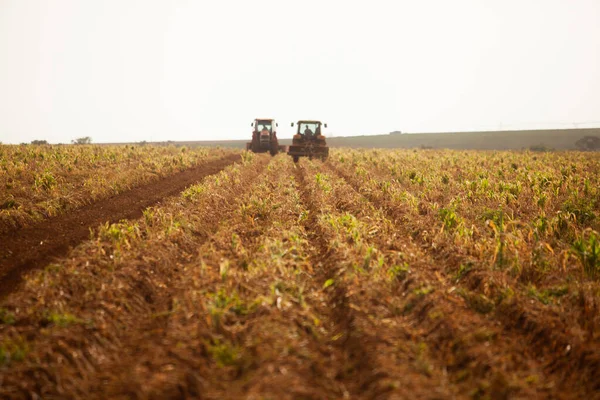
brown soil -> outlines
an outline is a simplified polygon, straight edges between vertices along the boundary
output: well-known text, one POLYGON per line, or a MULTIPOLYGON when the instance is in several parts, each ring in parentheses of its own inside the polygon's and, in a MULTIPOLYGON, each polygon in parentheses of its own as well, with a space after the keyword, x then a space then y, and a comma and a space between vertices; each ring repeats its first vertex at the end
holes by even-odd
MULTIPOLYGON (((299 184, 301 201, 309 211, 309 216, 304 224, 309 241, 316 251, 311 255, 311 262, 315 267, 315 275, 321 288, 329 278, 336 283, 328 292, 327 301, 321 313, 330 320, 333 348, 340 353, 337 357, 338 361, 334 367, 336 371, 336 379, 344 390, 343 395, 360 398, 447 398, 453 395, 443 378, 436 376, 427 376, 419 372, 415 366, 415 361, 409 351, 396 344, 401 343, 406 347, 418 345, 413 339, 414 335, 404 326, 398 325, 391 328, 379 322, 390 315, 379 303, 379 297, 385 296, 385 289, 379 286, 374 292, 367 281, 344 278, 347 265, 346 254, 330 247, 331 241, 327 234, 320 229, 316 219, 322 210, 314 194, 308 187, 307 182, 314 171, 308 171, 303 164, 295 168, 295 177, 299 184)), ((341 201, 334 209, 346 209, 355 207, 348 202, 343 205, 341 201)))
POLYGON ((68 250, 89 237, 91 230, 100 224, 117 222, 123 219, 131 219, 140 217, 144 209, 158 203, 165 198, 177 194, 192 184, 207 176, 218 172, 239 159, 239 154, 232 154, 221 159, 209 162, 174 175, 153 183, 141 186, 129 191, 47 220, 39 224, 0 236, 1 249, 0 258, 0 298, 4 298, 18 287, 22 279, 23 274, 37 268, 43 267, 57 257, 64 256, 68 250))
MULTIPOLYGON (((535 376, 548 382, 545 388, 538 389, 537 395, 558 387, 566 392, 557 397, 584 396, 585 390, 598 391, 598 345, 590 340, 581 339, 586 335, 569 326, 555 314, 543 312, 541 307, 530 300, 516 297, 510 301, 498 307, 484 317, 466 307, 458 307, 457 300, 446 296, 436 305, 438 309, 446 308, 445 313, 450 317, 437 324, 432 324, 424 318, 417 321, 430 332, 422 337, 436 342, 441 350, 444 346, 451 351, 443 355, 449 359, 454 358, 455 363, 448 363, 459 377, 465 374, 467 364, 477 365, 478 373, 469 372, 474 376, 481 372, 481 378, 493 381, 503 381, 508 374, 521 375, 524 381, 529 376, 535 376), (482 332, 495 337, 493 348, 483 351, 461 332, 482 332)), ((460 265, 460 256, 440 246, 433 248, 427 243, 421 242, 422 259, 427 261, 413 278, 420 278, 431 287, 440 286, 444 293, 466 290, 465 301, 472 308, 477 309, 476 301, 480 298, 471 291, 483 286, 484 278, 475 273, 470 274, 463 282, 455 287, 452 276, 445 275, 449 265, 460 265)), ((411 221, 409 216, 393 201, 381 199, 376 195, 361 190, 360 179, 339 168, 333 163, 327 163, 324 167, 330 173, 341 178, 394 221, 400 237, 412 237, 416 225, 427 226, 423 221, 411 221)), ((505 395, 510 396, 515 389, 509 383, 503 383, 505 395)), ((414 311, 418 314, 435 303, 427 303, 414 311)))
MULTIPOLYGON (((337 163, 304 160, 295 165, 288 156, 252 155, 215 176, 210 176, 235 160, 229 157, 189 171, 190 183, 206 177, 201 184, 181 196, 160 201, 187 185, 172 186, 174 179, 127 193, 128 203, 117 203, 118 196, 88 209, 105 212, 81 225, 74 213, 40 237, 24 242, 34 231, 20 231, 22 253, 38 254, 38 258, 2 260, 2 295, 12 267, 19 280, 24 270, 43 266, 55 256, 64 256, 70 245, 83 241, 55 264, 29 275, 23 285, 0 303, 0 398, 110 398, 177 399, 181 398, 372 399, 425 398, 429 399, 598 398, 600 355, 592 323, 587 334, 567 325, 561 316, 518 293, 496 304, 485 295, 484 282, 518 287, 497 271, 474 270, 458 282, 453 273, 462 260, 443 245, 434 248, 413 233, 416 225, 431 226, 431 221, 412 216, 401 204, 366 190, 361 178, 337 163), (100 223, 138 216, 151 195, 158 206, 147 209, 139 220, 120 224, 114 237, 102 229, 87 242, 88 230, 100 223), (71 230, 81 232, 78 240, 61 239, 71 230), (54 231, 53 251, 42 252, 54 231)), ((594 317, 599 310, 591 286, 579 292, 581 307, 594 317)))

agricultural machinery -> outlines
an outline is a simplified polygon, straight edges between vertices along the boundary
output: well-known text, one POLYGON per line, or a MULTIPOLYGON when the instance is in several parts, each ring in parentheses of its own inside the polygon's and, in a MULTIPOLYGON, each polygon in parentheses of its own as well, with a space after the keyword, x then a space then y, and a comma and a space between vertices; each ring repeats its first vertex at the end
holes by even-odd
POLYGON ((276 131, 277 124, 274 119, 255 119, 251 125, 253 128, 252 137, 252 141, 246 144, 246 149, 256 153, 270 152, 271 155, 275 155, 280 151, 285 152, 286 148, 285 146, 279 146, 276 131))
MULTIPOLYGON (((323 124, 319 121, 309 120, 301 120, 297 122, 297 132, 293 138, 292 145, 289 147, 288 154, 293 157, 294 162, 298 162, 300 157, 318 158, 323 160, 327 158, 329 154, 329 149, 327 146, 325 136, 322 134, 321 127, 327 128, 327 124, 323 124)), ((292 121, 291 125, 293 128, 294 124, 292 121)))

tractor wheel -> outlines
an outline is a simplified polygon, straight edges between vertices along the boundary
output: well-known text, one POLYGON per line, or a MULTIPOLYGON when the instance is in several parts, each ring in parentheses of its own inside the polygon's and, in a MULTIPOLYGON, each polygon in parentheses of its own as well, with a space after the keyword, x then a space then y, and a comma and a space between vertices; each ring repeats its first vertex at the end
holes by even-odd
POLYGON ((299 161, 299 156, 293 156, 293 161, 294 163, 298 163, 299 161))

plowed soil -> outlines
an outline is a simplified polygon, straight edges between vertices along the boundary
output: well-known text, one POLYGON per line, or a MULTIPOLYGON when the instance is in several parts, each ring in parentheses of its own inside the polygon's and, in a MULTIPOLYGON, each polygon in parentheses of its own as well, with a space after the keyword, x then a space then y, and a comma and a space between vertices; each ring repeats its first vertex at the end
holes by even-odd
POLYGON ((23 260, 13 257, 19 275, 32 266, 46 268, 31 272, 17 290, 13 290, 0 302, 0 398, 230 399, 599 399, 600 353, 598 330, 598 282, 586 275, 563 253, 564 266, 551 272, 572 286, 552 292, 542 285, 523 284, 504 267, 467 265, 466 257, 485 259, 486 234, 471 235, 468 241, 440 229, 440 217, 427 206, 412 204, 409 189, 421 194, 423 186, 387 177, 384 172, 345 162, 348 153, 325 162, 302 159, 297 165, 287 156, 250 155, 222 160, 186 173, 187 178, 159 193, 153 185, 135 195, 128 193, 129 207, 112 202, 91 208, 100 214, 81 225, 81 217, 65 216, 52 232, 22 231, 20 248, 35 256, 23 260), (52 242, 53 251, 43 253, 47 241, 72 231, 80 232, 75 238, 52 242), (88 228, 127 218, 90 233, 88 228), (154 206, 140 212, 147 204, 152 193, 154 206), (171 197, 192 182, 193 186, 171 197), (397 197, 390 186, 399 186, 397 197), (479 252, 464 250, 474 245, 479 252))
POLYGON ((46 265, 57 257, 64 256, 68 250, 90 236, 90 229, 94 229, 100 224, 116 222, 123 219, 133 219, 141 216, 144 209, 180 192, 190 185, 209 175, 217 173, 240 158, 239 154, 232 154, 224 158, 206 163, 153 183, 140 186, 129 191, 78 209, 67 214, 48 219, 36 225, 8 233, 0 237, 0 299, 17 288, 24 273, 46 265))

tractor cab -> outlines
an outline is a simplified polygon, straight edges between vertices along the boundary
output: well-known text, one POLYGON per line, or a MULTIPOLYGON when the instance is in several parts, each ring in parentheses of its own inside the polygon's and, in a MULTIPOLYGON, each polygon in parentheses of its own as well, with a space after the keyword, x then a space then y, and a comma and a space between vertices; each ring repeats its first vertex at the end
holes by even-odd
MULTIPOLYGON (((317 121, 299 121, 297 124, 297 134, 302 135, 307 139, 321 135, 321 122, 317 121)), ((323 125, 326 127, 326 124, 323 125)), ((292 125, 293 127, 293 122, 292 125)))
POLYGON ((269 138, 274 135, 276 136, 276 131, 277 123, 272 119, 255 119, 252 124, 253 130, 253 135, 262 136, 269 136, 269 138))

